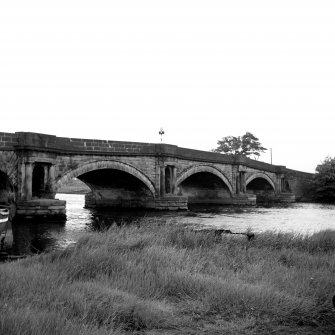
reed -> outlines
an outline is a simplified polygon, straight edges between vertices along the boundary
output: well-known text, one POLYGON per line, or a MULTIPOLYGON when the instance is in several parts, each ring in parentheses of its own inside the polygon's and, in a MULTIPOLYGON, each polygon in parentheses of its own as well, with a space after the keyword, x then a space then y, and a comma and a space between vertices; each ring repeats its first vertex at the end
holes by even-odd
POLYGON ((164 225, 149 222, 140 226, 113 227, 100 233, 89 233, 70 249, 32 257, 27 259, 0 265, 1 288, 0 293, 0 334, 134 334, 139 332, 151 334, 270 334, 333 334, 335 330, 335 314, 331 300, 335 292, 335 232, 326 231, 310 236, 270 233, 258 234, 253 241, 248 241, 245 236, 227 235, 219 237, 212 232, 197 232, 187 228, 168 223, 164 225))

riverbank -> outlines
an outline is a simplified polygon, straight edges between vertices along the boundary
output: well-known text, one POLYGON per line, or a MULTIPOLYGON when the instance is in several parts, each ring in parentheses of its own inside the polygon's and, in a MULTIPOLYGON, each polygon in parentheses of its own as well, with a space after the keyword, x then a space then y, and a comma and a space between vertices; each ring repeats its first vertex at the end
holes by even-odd
POLYGON ((100 233, 88 233, 72 248, 0 265, 1 298, 0 313, 0 334, 118 334, 127 333, 167 334, 333 334, 335 330, 335 311, 330 300, 335 293, 335 231, 326 231, 307 237, 279 234, 264 233, 249 242, 244 236, 226 235, 219 237, 213 233, 192 231, 172 224, 151 224, 136 226, 112 227, 107 231, 100 233))
POLYGON ((89 187, 78 179, 77 178, 73 178, 65 185, 59 190, 58 191, 59 193, 68 194, 86 194, 90 192, 91 191, 89 187))

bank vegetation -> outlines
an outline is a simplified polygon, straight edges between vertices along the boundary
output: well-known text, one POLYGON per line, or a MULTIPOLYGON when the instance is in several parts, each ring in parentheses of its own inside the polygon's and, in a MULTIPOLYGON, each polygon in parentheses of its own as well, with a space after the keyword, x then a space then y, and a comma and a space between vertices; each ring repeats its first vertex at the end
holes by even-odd
POLYGON ((309 237, 270 233, 259 234, 249 242, 245 236, 231 235, 218 236, 211 232, 196 232, 191 229, 170 224, 161 225, 153 222, 139 226, 112 227, 102 233, 89 233, 74 246, 63 251, 54 252, 0 265, 0 334, 12 335, 67 334, 99 335, 112 334, 230 334, 335 334, 335 312, 331 300, 335 292, 335 231, 324 231, 309 237))

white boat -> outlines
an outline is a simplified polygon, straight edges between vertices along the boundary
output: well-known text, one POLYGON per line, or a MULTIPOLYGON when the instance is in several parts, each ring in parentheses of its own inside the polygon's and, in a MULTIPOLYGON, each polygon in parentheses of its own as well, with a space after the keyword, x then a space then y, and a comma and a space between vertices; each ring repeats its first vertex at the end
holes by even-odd
POLYGON ((5 207, 0 207, 0 235, 7 227, 7 225, 9 217, 9 209, 5 207))
POLYGON ((8 226, 9 214, 10 212, 8 208, 6 207, 1 206, 0 209, 0 251, 1 253, 4 247, 4 243, 6 236, 8 226))

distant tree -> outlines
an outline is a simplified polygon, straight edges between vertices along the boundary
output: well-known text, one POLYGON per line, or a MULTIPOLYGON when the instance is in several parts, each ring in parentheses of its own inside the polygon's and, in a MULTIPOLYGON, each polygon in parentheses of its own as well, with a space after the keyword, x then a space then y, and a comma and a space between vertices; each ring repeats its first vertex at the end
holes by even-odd
POLYGON ((259 154, 268 150, 262 146, 258 138, 251 133, 247 132, 242 136, 237 137, 233 136, 227 136, 223 138, 217 142, 218 146, 217 148, 212 150, 214 152, 222 153, 230 155, 250 157, 248 156, 254 156, 257 158, 261 155, 259 154))
POLYGON ((316 199, 320 201, 331 202, 335 202, 335 159, 328 156, 323 162, 316 167, 316 172, 314 182, 314 190, 316 199))

